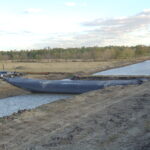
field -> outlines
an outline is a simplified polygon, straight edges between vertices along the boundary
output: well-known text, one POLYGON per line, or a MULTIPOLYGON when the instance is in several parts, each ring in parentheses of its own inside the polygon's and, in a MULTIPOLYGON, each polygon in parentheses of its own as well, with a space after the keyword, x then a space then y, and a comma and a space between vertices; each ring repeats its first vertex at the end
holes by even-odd
POLYGON ((12 62, 10 61, 0 62, 0 70, 16 71, 21 72, 64 72, 73 73, 80 72, 87 73, 99 71, 107 69, 114 67, 122 66, 125 65, 130 64, 144 60, 142 59, 133 59, 129 60, 124 59, 126 60, 119 60, 103 61, 93 62, 89 61, 87 62, 71 62, 73 61, 65 62, 12 62))

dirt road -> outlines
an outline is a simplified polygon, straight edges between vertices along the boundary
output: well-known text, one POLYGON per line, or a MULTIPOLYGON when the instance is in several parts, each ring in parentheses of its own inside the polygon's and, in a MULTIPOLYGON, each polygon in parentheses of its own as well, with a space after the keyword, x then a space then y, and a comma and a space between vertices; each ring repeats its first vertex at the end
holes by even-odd
POLYGON ((102 90, 96 91, 91 92, 76 96, 72 98, 44 105, 36 109, 11 116, 9 118, 0 120, 0 150, 149 150, 150 144, 150 82, 138 86, 136 85, 128 86, 124 87, 120 86, 116 87, 110 87, 102 90))

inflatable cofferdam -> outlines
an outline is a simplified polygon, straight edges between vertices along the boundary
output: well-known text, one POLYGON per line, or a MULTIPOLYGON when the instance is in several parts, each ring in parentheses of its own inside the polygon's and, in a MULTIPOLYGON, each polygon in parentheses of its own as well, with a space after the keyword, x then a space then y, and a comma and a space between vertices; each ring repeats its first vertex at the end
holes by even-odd
POLYGON ((122 85, 140 84, 144 81, 142 79, 126 80, 110 80, 98 81, 80 80, 71 80, 67 81, 59 80, 46 80, 34 79, 30 79, 17 77, 15 78, 5 78, 5 81, 17 87, 24 89, 28 91, 42 93, 55 93, 74 94, 78 94, 94 90, 96 90, 111 86, 122 85))

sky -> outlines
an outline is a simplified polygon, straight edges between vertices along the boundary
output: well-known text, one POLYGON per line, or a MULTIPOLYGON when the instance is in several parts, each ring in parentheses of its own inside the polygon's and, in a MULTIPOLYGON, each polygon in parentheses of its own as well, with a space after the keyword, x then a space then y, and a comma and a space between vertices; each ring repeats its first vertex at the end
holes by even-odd
POLYGON ((0 0, 0 50, 11 50, 32 49, 36 49, 49 47, 53 48, 58 47, 66 48, 71 47, 79 47, 86 46, 84 47, 94 46, 125 45, 123 46, 146 45, 150 45, 150 0, 0 0))

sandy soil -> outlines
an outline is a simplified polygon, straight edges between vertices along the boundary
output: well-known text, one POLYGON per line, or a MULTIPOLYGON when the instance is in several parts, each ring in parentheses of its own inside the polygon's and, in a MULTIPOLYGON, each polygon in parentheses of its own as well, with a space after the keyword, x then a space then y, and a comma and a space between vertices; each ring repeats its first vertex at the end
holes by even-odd
POLYGON ((7 118, 2 118, 0 121, 0 150, 149 150, 150 144, 150 81, 139 86, 135 85, 123 87, 123 86, 114 87, 110 87, 102 90, 96 91, 91 92, 76 96, 72 98, 44 105, 36 109, 13 115, 7 118))

